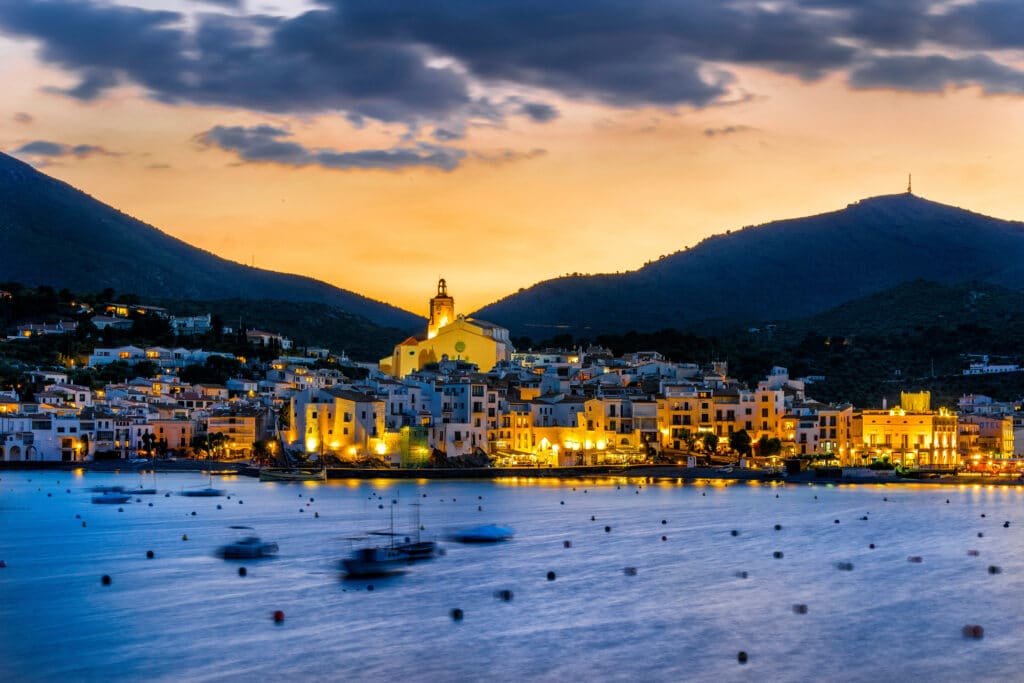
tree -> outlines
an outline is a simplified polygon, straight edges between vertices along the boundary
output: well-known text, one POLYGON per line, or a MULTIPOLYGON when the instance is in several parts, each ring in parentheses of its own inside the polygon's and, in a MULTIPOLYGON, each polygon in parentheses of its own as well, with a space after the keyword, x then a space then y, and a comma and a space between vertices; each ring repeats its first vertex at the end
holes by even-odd
POLYGON ((748 456, 751 452, 751 445, 752 441, 750 435, 743 429, 738 431, 733 431, 729 436, 729 445, 731 449, 743 456, 748 456))
POLYGON ((706 432, 702 435, 703 445, 705 450, 710 453, 714 452, 717 448, 719 437, 712 432, 706 432))
POLYGON ((758 455, 762 457, 767 457, 776 456, 780 454, 782 450, 781 440, 775 437, 770 438, 764 435, 757 441, 758 455))
POLYGON ((157 440, 155 435, 151 434, 147 431, 141 436, 141 440, 143 448, 147 457, 152 457, 152 452, 157 440))

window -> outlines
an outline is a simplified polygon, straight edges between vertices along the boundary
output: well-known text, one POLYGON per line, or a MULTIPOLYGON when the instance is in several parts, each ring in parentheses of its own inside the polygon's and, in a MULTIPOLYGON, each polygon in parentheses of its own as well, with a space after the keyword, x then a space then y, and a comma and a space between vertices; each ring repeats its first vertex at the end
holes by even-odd
POLYGON ((767 408, 763 408, 761 411, 761 416, 764 418, 768 417, 768 414, 769 412, 767 408))

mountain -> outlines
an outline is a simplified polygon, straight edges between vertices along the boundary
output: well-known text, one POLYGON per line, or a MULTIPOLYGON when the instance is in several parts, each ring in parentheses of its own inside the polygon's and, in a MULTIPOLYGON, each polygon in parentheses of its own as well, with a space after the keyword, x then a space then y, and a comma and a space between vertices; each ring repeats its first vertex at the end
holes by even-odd
POLYGON ((564 331, 580 336, 636 330, 720 328, 728 322, 790 319, 812 315, 909 281, 926 280, 942 284, 987 283, 1024 291, 1024 223, 996 219, 927 200, 908 193, 867 198, 835 212, 750 227, 707 238, 696 246, 655 261, 638 270, 616 275, 572 276, 545 281, 484 307, 474 315, 503 324, 515 333, 541 340, 564 331))
POLYGON ((189 245, 96 200, 69 185, 38 172, 34 168, 0 152, 0 281, 15 281, 32 285, 42 284, 79 291, 101 291, 107 288, 148 298, 209 300, 216 299, 276 300, 320 302, 364 318, 376 324, 408 331, 423 326, 423 319, 411 313, 310 278, 244 266, 189 245))

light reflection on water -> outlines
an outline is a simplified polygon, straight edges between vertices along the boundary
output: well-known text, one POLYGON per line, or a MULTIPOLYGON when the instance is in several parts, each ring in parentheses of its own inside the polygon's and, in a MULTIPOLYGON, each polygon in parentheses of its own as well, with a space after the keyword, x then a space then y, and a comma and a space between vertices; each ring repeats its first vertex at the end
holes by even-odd
POLYGON ((1022 496, 1020 489, 976 486, 803 486, 591 480, 504 479, 492 482, 358 481, 282 484, 235 477, 214 480, 231 498, 163 497, 208 482, 200 474, 147 474, 144 483, 162 492, 125 505, 91 505, 89 487, 102 484, 139 485, 139 475, 5 472, 0 484, 0 609, 0 672, 8 681, 265 680, 271 678, 453 680, 887 680, 910 675, 927 680, 1020 680, 1015 654, 1024 622, 1019 609, 1024 583, 1022 496), (411 532, 417 502, 427 538, 461 526, 494 522, 515 527, 514 541, 494 546, 445 545, 448 554, 394 579, 340 581, 337 562, 355 546, 347 537, 388 526, 390 500, 397 499, 396 530, 411 532), (248 525, 280 546, 280 557, 258 562, 226 562, 213 556, 214 548, 236 537, 229 525, 248 525), (964 640, 964 624, 984 625, 983 640, 964 640), (448 616, 456 606, 466 615, 460 624, 448 616), (274 609, 286 613, 283 625, 271 622, 274 609), (504 588, 513 592, 509 603, 494 598, 504 588), (745 666, 736 661, 740 649, 751 655, 745 666), (809 606, 806 614, 793 613, 798 602, 809 606), (838 571, 838 562, 852 563, 853 571, 838 571), (100 586, 103 573, 112 576, 112 586, 100 586))

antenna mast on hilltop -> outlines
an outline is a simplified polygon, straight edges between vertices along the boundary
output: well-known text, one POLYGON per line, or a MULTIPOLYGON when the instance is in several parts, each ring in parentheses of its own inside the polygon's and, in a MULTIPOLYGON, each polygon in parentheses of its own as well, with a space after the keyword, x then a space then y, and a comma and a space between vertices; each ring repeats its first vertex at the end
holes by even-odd
POLYGON ((906 189, 907 194, 912 194, 911 174, 908 174, 908 180, 907 191, 906 189))

